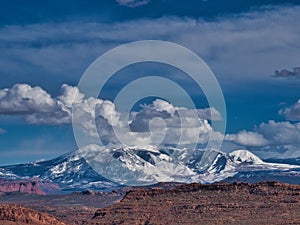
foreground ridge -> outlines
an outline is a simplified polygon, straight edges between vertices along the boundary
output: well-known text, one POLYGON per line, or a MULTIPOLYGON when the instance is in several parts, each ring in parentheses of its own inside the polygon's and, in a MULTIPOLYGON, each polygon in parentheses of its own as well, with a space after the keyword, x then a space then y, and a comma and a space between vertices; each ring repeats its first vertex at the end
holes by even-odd
POLYGON ((98 210, 93 217, 87 224, 187 224, 280 224, 300 224, 300 215, 299 211, 300 203, 300 186, 280 183, 272 180, 272 182, 262 182, 254 184, 242 183, 231 183, 233 184, 220 183, 208 185, 198 184, 194 184, 182 185, 171 190, 165 190, 158 188, 149 190, 141 189, 136 189, 128 191, 122 201, 107 208, 98 210))
POLYGON ((20 206, 13 204, 0 204, 0 224, 3 225, 23 225, 27 224, 36 225, 67 225, 67 223, 61 221, 53 216, 46 213, 42 213, 26 207, 20 206))

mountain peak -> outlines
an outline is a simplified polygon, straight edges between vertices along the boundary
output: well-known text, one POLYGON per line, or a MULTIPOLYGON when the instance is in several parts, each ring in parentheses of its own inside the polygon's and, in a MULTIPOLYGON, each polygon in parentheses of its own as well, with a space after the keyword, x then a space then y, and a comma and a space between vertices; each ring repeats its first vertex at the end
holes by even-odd
POLYGON ((233 159, 234 162, 241 163, 247 163, 262 164, 263 162, 259 157, 247 150, 236 150, 232 152, 228 155, 233 159))

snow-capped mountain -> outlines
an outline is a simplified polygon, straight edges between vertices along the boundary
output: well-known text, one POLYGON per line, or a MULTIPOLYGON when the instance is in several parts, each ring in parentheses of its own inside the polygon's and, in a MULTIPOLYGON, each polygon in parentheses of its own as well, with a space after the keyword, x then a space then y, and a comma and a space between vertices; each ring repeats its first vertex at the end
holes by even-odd
POLYGON ((258 157, 252 153, 246 150, 237 150, 229 154, 229 156, 232 160, 233 161, 237 163, 246 163, 259 164, 263 164, 263 161, 258 157))
POLYGON ((86 162, 84 158, 78 156, 79 151, 75 151, 70 153, 60 156, 51 160, 9 166, 5 166, 0 168, 0 179, 24 179, 28 178, 37 177, 41 179, 51 181, 59 185, 61 189, 66 191, 70 190, 95 189, 101 190, 102 189, 107 189, 112 188, 120 186, 119 185, 107 179, 100 175, 90 167, 90 165, 86 162))
POLYGON ((257 156, 249 151, 245 150, 237 150, 227 154, 220 152, 217 154, 214 160, 211 164, 206 170, 199 174, 199 178, 198 182, 205 183, 212 183, 218 181, 234 181, 255 182, 269 180, 278 180, 283 182, 292 183, 300 183, 300 166, 296 165, 289 164, 275 163, 267 163, 262 160, 257 156), (282 179, 289 176, 293 176, 293 180, 282 179))
POLYGON ((184 182, 189 183, 193 182, 208 183, 225 180, 236 181, 248 179, 252 181, 256 178, 259 180, 276 178, 275 173, 286 176, 289 175, 297 176, 300 184, 300 166, 295 165, 263 162, 259 157, 246 150, 237 150, 228 154, 214 150, 196 150, 169 148, 157 149, 153 148, 149 149, 145 148, 120 148, 108 148, 96 145, 90 145, 75 151, 74 151, 51 160, 25 164, 0 167, 0 179, 21 179, 35 177, 45 180, 51 181, 59 185, 62 190, 105 189, 112 189, 120 186, 120 184, 129 185, 142 185, 153 184, 159 182, 184 182))

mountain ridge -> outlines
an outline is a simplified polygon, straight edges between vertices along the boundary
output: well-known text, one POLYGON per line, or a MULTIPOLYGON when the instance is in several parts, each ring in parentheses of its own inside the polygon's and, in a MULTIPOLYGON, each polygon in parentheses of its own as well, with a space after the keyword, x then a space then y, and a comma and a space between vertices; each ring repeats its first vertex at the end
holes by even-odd
POLYGON ((236 150, 228 154, 212 149, 204 151, 200 149, 192 150, 186 149, 166 148, 158 149, 120 148, 107 148, 93 144, 72 152, 67 153, 53 159, 49 160, 23 164, 0 167, 0 179, 13 180, 18 180, 36 177, 42 180, 52 182, 58 185, 62 191, 77 191, 89 189, 96 190, 111 190, 123 186, 132 186, 149 185, 161 182, 198 183, 212 183, 236 177, 232 181, 238 181, 241 174, 246 175, 255 172, 259 174, 265 173, 272 174, 273 172, 284 173, 291 173, 299 175, 299 184, 300 182, 300 166, 287 164, 271 163, 266 163, 254 154, 246 150, 236 150), (127 183, 122 181, 127 179, 127 183))

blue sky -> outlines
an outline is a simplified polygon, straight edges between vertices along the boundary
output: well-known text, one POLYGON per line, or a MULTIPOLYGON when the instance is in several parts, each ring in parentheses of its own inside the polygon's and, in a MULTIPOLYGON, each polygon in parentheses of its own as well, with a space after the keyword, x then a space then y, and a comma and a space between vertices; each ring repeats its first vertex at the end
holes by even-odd
MULTIPOLYGON (((298 138, 300 133, 298 123, 300 116, 298 101, 300 97, 299 81, 298 76, 272 77, 273 71, 285 69, 291 71, 300 65, 300 28, 298 24, 300 5, 299 1, 279 1, 265 0, 245 1, 231 0, 227 1, 215 0, 200 1, 142 0, 66 1, 14 1, 1 3, 0 12, 0 90, 11 89, 16 84, 27 84, 32 87, 37 86, 50 95, 49 104, 62 94, 61 86, 65 84, 76 86, 87 67, 100 55, 112 48, 128 42, 147 39, 153 39, 171 41, 187 47, 204 59, 216 76, 223 91, 227 107, 227 134, 226 147, 231 148, 248 148, 264 158, 273 157, 300 157, 298 138), (272 133, 275 128, 278 132, 272 133)), ((73 135, 72 126, 66 121, 43 123, 29 120, 28 116, 45 111, 36 105, 26 106, 24 111, 6 107, 0 101, 0 164, 10 164, 51 158, 77 148, 73 135)), ((178 82, 188 89, 198 108, 208 107, 204 96, 191 81, 174 69, 148 65, 143 65, 123 70, 113 78, 99 97, 111 101, 122 86, 136 78, 136 74, 149 73, 161 74, 178 82)))

